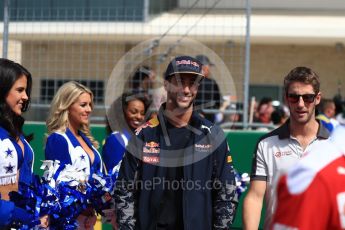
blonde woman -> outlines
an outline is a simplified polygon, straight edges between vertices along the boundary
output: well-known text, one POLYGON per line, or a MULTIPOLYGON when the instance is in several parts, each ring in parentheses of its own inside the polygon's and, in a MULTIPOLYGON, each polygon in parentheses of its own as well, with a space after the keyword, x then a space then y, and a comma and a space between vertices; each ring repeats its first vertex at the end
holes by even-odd
MULTIPOLYGON (((98 143, 91 135, 89 125, 89 117, 93 108, 93 93, 86 87, 76 82, 72 81, 66 83, 60 87, 53 99, 49 115, 47 121, 48 136, 45 151, 45 156, 47 160, 59 160, 61 164, 70 164, 79 166, 85 169, 86 174, 91 175, 95 172, 101 172, 103 167, 100 155, 96 148, 98 148, 98 143)), ((93 209, 89 208, 82 213, 77 219, 79 225, 78 229, 93 229, 96 219, 93 209)))

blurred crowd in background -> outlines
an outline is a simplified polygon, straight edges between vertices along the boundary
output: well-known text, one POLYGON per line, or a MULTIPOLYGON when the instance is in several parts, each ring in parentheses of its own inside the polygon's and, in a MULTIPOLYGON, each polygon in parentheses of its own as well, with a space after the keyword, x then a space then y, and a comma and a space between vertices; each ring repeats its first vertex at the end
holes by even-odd
MULTIPOLYGON (((200 84, 198 94, 195 101, 196 108, 204 117, 213 122, 220 125, 225 129, 243 129, 243 115, 242 110, 243 106, 241 102, 232 101, 230 95, 222 95, 218 85, 212 74, 212 68, 214 65, 206 55, 197 55, 196 57, 203 65, 203 70, 206 77, 200 84)), ((257 100, 254 96, 249 103, 248 125, 250 130, 267 131, 272 130, 283 124, 289 117, 289 110, 284 103, 284 97, 280 100, 274 100, 269 96, 257 100)), ((137 94, 144 95, 146 99, 150 102, 149 111, 146 117, 151 117, 156 114, 160 105, 166 100, 165 90, 163 86, 157 87, 156 81, 157 79, 156 72, 148 66, 140 66, 129 80, 127 84, 127 90, 137 94)), ((341 115, 343 111, 344 102, 341 95, 337 94, 332 98, 322 98, 321 103, 317 106, 316 113, 316 118, 326 126, 329 131, 332 131, 339 123, 343 119, 341 115)))

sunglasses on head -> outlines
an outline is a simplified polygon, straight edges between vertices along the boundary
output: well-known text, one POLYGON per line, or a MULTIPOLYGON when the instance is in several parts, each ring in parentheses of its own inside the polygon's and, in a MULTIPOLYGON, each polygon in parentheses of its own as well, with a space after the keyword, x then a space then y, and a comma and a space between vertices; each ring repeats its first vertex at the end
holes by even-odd
POLYGON ((290 103, 295 103, 299 102, 300 97, 302 97, 303 101, 306 103, 310 103, 314 102, 315 98, 316 98, 316 94, 305 94, 301 95, 297 94, 287 94, 287 98, 290 103))

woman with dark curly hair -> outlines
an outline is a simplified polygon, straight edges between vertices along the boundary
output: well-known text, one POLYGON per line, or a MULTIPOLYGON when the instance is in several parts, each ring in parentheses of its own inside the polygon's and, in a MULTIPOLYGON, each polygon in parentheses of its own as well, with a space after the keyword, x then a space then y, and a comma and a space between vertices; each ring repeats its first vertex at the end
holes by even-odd
POLYGON ((141 125, 142 125, 145 120, 146 113, 148 109, 149 102, 144 95, 139 91, 137 92, 126 92, 121 95, 118 99, 113 102, 108 113, 108 132, 111 132, 107 138, 103 147, 102 155, 104 163, 106 167, 108 173, 114 173, 116 165, 118 168, 121 161, 127 146, 128 142, 136 129, 141 125))

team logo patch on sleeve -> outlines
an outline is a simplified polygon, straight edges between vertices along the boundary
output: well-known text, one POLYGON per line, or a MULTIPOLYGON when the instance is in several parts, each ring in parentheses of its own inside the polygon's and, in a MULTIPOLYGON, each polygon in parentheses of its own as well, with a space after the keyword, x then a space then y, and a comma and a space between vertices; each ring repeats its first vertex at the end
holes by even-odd
POLYGON ((227 163, 231 163, 232 162, 232 158, 231 155, 228 155, 227 158, 227 163))
POLYGON ((231 163, 232 161, 232 156, 230 154, 230 148, 228 144, 227 145, 227 151, 228 155, 226 161, 227 163, 231 163))
POLYGON ((155 117, 153 118, 145 123, 145 124, 142 125, 135 130, 135 135, 138 135, 141 131, 141 130, 145 128, 150 127, 152 128, 157 126, 159 125, 159 121, 157 117, 155 117))

